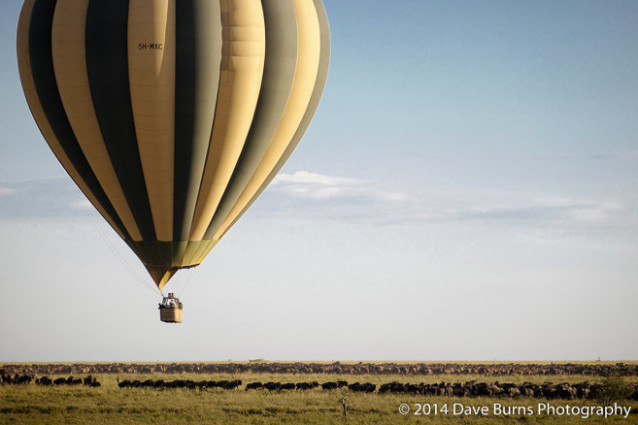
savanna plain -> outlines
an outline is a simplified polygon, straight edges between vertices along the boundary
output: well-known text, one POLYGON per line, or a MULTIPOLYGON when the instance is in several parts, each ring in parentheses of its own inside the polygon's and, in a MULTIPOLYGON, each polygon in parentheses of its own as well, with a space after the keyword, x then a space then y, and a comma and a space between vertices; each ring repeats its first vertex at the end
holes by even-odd
POLYGON ((552 363, 512 362, 343 362, 268 362, 259 360, 239 363, 120 363, 116 364, 74 363, 32 364, 10 363, 0 364, 0 424, 357 424, 570 424, 638 424, 638 362, 556 362, 552 363), (606 417, 593 413, 585 417, 582 413, 587 406, 622 407, 630 413, 616 413, 606 417), (539 412, 539 405, 550 406, 550 411, 539 412))

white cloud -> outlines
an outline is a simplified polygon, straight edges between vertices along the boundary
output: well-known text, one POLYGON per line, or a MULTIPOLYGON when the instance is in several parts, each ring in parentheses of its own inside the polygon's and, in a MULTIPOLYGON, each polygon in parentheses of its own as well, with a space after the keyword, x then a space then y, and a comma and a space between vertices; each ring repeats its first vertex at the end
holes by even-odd
POLYGON ((638 159, 638 151, 616 151, 618 152, 613 152, 601 154, 598 154, 590 156, 591 159, 611 159, 630 160, 634 160, 638 159))
POLYGON ((624 152, 619 153, 619 154, 621 157, 629 159, 638 159, 638 151, 626 151, 624 152))
POLYGON ((610 160, 633 161, 638 159, 638 151, 616 151, 612 152, 608 152, 585 155, 554 155, 530 156, 525 158, 536 160, 581 160, 585 159, 592 160, 610 160))
POLYGON ((272 184, 274 185, 283 183, 300 184, 313 184, 333 186, 340 184, 345 184, 359 181, 355 179, 330 176, 304 171, 299 171, 292 174, 280 174, 276 176, 272 184))
POLYGON ((93 209, 94 207, 88 199, 81 199, 71 203, 71 207, 84 210, 89 209, 93 209))
POLYGON ((622 206, 617 202, 558 197, 529 197, 524 194, 513 195, 509 193, 510 200, 502 203, 478 203, 457 211, 455 215, 459 218, 491 220, 500 220, 543 223, 586 223, 591 225, 600 224, 605 224, 622 212, 622 206))
POLYGON ((4 187, 0 186, 0 197, 5 196, 11 195, 15 193, 16 191, 15 189, 7 187, 4 187))
POLYGON ((88 202, 70 179, 48 179, 31 181, 4 183, 0 186, 0 196, 4 197, 0 204, 0 219, 22 220, 79 217, 83 217, 88 202))
POLYGON ((635 229, 638 225, 628 218, 627 208, 615 200, 584 199, 506 191, 446 190, 424 187, 422 191, 412 192, 393 188, 382 182, 319 174, 306 171, 301 171, 290 174, 282 174, 273 181, 273 187, 262 204, 262 211, 277 217, 323 219, 390 224, 473 222, 494 225, 513 225, 542 228, 555 227, 630 226, 635 229))
POLYGON ((280 174, 274 179, 272 183, 274 190, 294 196, 292 197, 315 199, 353 199, 385 201, 391 202, 405 199, 406 195, 405 193, 389 191, 380 187, 375 182, 359 179, 331 176, 304 171, 300 171, 292 174, 280 174))

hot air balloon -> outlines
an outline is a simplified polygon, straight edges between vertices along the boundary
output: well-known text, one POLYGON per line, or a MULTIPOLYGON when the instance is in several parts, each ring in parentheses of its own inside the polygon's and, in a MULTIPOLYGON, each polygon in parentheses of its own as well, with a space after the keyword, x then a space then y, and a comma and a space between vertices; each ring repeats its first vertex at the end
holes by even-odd
POLYGON ((330 48, 328 20, 321 0, 25 0, 18 25, 17 48, 21 82, 31 113, 53 153, 82 192, 143 263, 160 290, 178 270, 197 266, 269 184, 302 138, 318 106, 327 76, 330 48))

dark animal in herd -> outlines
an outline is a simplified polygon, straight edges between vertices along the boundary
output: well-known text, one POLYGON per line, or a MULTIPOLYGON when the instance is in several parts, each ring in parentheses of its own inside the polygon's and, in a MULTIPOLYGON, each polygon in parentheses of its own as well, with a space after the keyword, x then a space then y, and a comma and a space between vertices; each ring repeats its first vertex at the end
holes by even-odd
POLYGON ((354 392, 360 392, 371 393, 375 392, 376 388, 376 384, 366 383, 361 384, 357 382, 356 383, 347 385, 348 389, 354 392))
POLYGON ((315 381, 311 382, 305 382, 297 383, 296 385, 296 389, 302 391, 306 390, 310 390, 318 387, 319 383, 315 381))
POLYGON ((246 391, 251 390, 256 390, 261 389, 263 388, 263 384, 260 382, 254 382, 247 384, 245 389, 246 391))
POLYGON ((327 390, 331 390, 346 387, 349 385, 346 381, 337 381, 335 382, 329 382, 321 384, 322 389, 327 390))

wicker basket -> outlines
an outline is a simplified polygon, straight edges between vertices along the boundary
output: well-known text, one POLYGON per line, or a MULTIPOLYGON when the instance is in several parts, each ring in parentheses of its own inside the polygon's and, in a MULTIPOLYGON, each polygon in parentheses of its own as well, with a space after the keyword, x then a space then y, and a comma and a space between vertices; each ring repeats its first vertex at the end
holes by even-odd
POLYGON ((178 308, 160 308, 160 320, 164 322, 171 323, 182 323, 182 309, 178 308))

